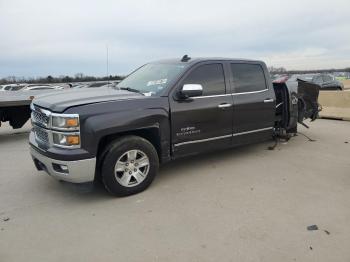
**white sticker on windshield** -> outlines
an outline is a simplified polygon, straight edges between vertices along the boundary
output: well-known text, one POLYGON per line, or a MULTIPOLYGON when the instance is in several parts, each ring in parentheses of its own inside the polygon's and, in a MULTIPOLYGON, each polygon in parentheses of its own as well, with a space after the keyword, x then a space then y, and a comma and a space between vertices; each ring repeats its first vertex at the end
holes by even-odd
POLYGON ((161 79, 157 80, 149 81, 147 84, 147 86, 158 85, 165 84, 167 83, 167 79, 161 79))

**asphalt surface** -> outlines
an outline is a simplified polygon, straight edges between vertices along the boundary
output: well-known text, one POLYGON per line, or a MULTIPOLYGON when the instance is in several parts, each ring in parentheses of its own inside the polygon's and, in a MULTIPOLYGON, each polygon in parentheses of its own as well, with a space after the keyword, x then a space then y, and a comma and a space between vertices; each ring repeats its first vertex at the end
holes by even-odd
POLYGON ((300 131, 317 141, 311 142, 300 134, 288 142, 278 144, 275 150, 266 150, 270 142, 212 153, 173 162, 162 167, 159 175, 148 190, 140 194, 125 198, 114 198, 107 194, 103 187, 99 186, 89 193, 56 181, 44 173, 36 171, 30 157, 27 142, 29 126, 15 132, 6 126, 0 127, 0 262, 44 261, 189 261, 350 261, 350 122, 319 120, 310 125, 310 130, 300 127, 300 131), (307 226, 317 225, 318 230, 308 231, 307 226))

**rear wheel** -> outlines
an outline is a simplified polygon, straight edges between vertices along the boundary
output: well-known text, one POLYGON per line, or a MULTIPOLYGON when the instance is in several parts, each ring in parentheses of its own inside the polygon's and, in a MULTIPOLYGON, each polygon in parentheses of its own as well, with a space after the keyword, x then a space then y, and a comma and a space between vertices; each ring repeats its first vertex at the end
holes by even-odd
POLYGON ((146 189, 152 182, 158 171, 159 163, 157 152, 152 144, 145 139, 135 136, 127 136, 118 139, 110 144, 106 155, 104 158, 102 165, 102 180, 107 190, 111 193, 118 196, 124 196, 138 193, 146 189))

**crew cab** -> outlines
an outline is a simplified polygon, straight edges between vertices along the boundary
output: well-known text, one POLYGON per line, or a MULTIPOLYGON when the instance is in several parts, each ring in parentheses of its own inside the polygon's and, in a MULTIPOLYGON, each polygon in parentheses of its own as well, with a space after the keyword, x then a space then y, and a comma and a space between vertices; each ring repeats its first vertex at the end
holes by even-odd
POLYGON ((107 190, 114 195, 123 196, 141 192, 149 186, 158 172, 159 165, 170 160, 207 151, 270 140, 273 136, 297 132, 297 124, 307 118, 316 119, 318 112, 318 85, 306 82, 271 81, 265 63, 260 61, 216 58, 200 58, 192 59, 185 55, 183 58, 157 61, 141 66, 113 88, 71 90, 64 93, 43 95, 34 99, 31 105, 32 113, 31 117, 33 128, 30 134, 30 151, 37 169, 46 171, 50 175, 60 180, 76 183, 89 183, 101 178, 107 190))

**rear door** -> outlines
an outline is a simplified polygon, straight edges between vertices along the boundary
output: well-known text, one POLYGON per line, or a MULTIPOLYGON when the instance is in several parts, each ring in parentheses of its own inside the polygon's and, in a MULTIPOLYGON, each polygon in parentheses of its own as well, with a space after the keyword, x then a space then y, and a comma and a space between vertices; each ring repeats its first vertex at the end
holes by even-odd
POLYGON ((172 138, 173 152, 176 157, 226 147, 231 145, 232 131, 232 117, 233 111, 232 107, 233 103, 229 88, 229 82, 225 77, 223 63, 203 63, 195 65, 182 79, 176 89, 177 91, 185 84, 200 84, 203 88, 203 95, 185 100, 180 100, 176 99, 174 94, 169 97, 171 110, 172 138))
POLYGON ((273 129, 275 116, 275 95, 271 83, 268 82, 266 66, 260 64, 248 63, 230 63, 231 78, 231 82, 233 93, 233 100, 234 104, 233 111, 233 143, 235 145, 255 142, 266 139, 271 137, 273 129))

